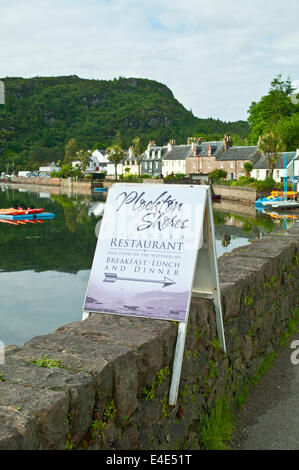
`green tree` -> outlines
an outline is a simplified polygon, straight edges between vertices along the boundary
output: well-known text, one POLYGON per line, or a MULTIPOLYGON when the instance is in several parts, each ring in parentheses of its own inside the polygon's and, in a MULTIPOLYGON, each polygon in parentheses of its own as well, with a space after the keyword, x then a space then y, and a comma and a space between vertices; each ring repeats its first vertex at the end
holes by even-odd
POLYGON ((292 103, 290 97, 293 90, 289 77, 286 81, 282 80, 281 75, 279 75, 272 80, 270 89, 267 95, 262 97, 259 102, 252 102, 252 103, 248 111, 249 115, 248 120, 251 129, 250 142, 255 145, 257 143, 259 136, 265 134, 269 128, 276 125, 281 118, 288 117, 297 110, 297 106, 292 103))
POLYGON ((274 127, 262 136, 259 146, 259 150, 266 156, 270 172, 270 176, 273 177, 273 172, 278 159, 278 153, 285 150, 285 146, 280 135, 277 130, 278 129, 274 127))
POLYGON ((141 172, 141 166, 142 156, 145 149, 144 148, 141 144, 140 139, 137 135, 133 140, 132 143, 133 144, 132 149, 134 157, 138 165, 138 175, 140 178, 141 172))
POLYGON ((244 165, 245 172, 247 177, 250 177, 250 173, 253 169, 253 166, 251 162, 246 162, 244 165))
POLYGON ((280 119, 277 125, 277 130, 281 136, 282 141, 287 149, 290 151, 295 150, 299 147, 299 113, 296 113, 291 116, 280 119))
POLYGON ((221 179, 225 179, 227 176, 227 172, 225 170, 219 169, 217 170, 215 170, 209 173, 209 177, 212 181, 213 180, 217 181, 221 179))
POLYGON ((90 151, 81 149, 82 150, 77 151, 76 154, 76 159, 81 162, 81 167, 83 170, 84 171, 88 165, 89 160, 90 156, 90 151))
POLYGON ((125 154, 124 150, 119 146, 115 144, 106 149, 107 157, 110 162, 114 164, 115 168, 115 180, 117 180, 117 165, 123 161, 125 154))
POLYGON ((71 138, 67 143, 65 146, 65 153, 64 160, 64 164, 71 164, 76 158, 76 154, 78 150, 77 144, 75 138, 71 138))

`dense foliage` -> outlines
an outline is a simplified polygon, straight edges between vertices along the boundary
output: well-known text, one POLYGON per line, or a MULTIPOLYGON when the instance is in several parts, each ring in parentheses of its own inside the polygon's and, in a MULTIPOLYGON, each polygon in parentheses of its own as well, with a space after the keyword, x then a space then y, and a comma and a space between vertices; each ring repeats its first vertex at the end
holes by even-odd
POLYGON ((283 80, 280 74, 272 80, 270 89, 267 95, 263 96, 258 103, 253 101, 248 111, 249 115, 248 120, 251 130, 249 138, 251 144, 256 145, 260 136, 272 135, 277 140, 281 139, 281 148, 291 151, 299 147, 299 105, 292 101, 293 90, 290 78, 283 80))
MULTIPOLYGON (((181 105, 166 86, 158 82, 146 79, 124 78, 115 79, 110 81, 81 79, 76 76, 62 77, 4 78, 6 93, 6 103, 0 107, 0 171, 6 171, 9 163, 9 170, 36 169, 42 164, 53 161, 63 161, 65 157, 65 145, 74 137, 78 149, 105 148, 114 143, 117 135, 123 148, 128 148, 135 137, 139 136, 142 145, 147 145, 150 140, 155 140, 158 145, 163 145, 171 138, 175 138, 178 144, 185 143, 188 136, 197 135, 210 136, 222 139, 225 133, 236 134, 242 138, 248 136, 249 128, 247 121, 239 121, 234 123, 211 119, 199 119, 181 105)), ((69 148, 70 155, 76 150, 69 148)))

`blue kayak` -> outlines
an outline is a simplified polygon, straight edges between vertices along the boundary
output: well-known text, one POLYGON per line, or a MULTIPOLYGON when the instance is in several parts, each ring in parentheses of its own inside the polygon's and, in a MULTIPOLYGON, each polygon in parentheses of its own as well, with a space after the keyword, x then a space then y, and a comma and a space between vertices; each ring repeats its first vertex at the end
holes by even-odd
POLYGON ((5 214, 1 215, 1 219, 10 220, 23 220, 46 219, 50 219, 55 218, 55 214, 54 213, 50 213, 44 212, 43 213, 35 214, 29 214, 15 215, 11 215, 5 214))

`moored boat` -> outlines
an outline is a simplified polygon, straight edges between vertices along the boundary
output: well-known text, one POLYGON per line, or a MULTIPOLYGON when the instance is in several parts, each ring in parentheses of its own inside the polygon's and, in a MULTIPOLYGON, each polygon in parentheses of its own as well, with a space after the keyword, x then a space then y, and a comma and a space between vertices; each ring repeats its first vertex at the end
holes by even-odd
POLYGON ((299 202, 293 199, 283 199, 285 200, 270 201, 272 200, 266 201, 265 201, 261 204, 265 207, 269 207, 277 209, 289 209, 291 210, 299 208, 299 202))

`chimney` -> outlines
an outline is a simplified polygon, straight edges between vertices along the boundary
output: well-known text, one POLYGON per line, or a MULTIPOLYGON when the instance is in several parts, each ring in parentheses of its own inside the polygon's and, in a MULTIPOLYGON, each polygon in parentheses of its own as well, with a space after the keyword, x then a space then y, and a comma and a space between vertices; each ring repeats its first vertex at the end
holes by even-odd
POLYGON ((211 156, 212 154, 212 150, 211 145, 208 145, 207 152, 207 156, 211 156))
POLYGON ((198 144, 199 144, 203 141, 203 137, 188 137, 187 140, 187 145, 191 145, 193 141, 194 142, 198 144))
POLYGON ((155 146, 156 145, 155 140, 154 142, 153 140, 149 142, 147 149, 149 150, 150 148, 155 146))
POLYGON ((232 140, 230 135, 225 134, 223 142, 224 144, 224 149, 225 151, 229 149, 228 148, 232 146, 232 140))
POLYGON ((193 154, 193 157, 196 157, 197 155, 197 146, 193 141, 191 145, 191 146, 193 154))
POLYGON ((174 139, 170 139, 167 145, 168 149, 168 151, 171 151, 172 150, 174 146, 176 141, 174 139))

